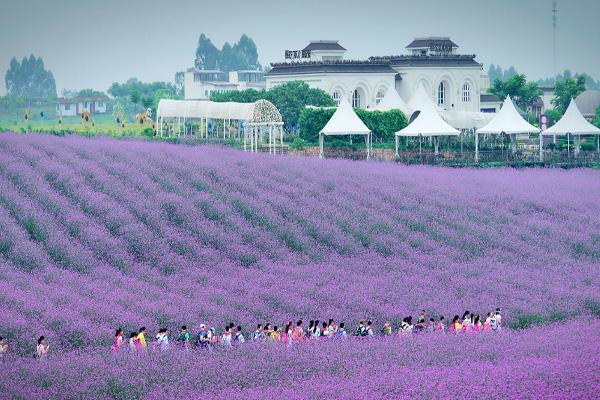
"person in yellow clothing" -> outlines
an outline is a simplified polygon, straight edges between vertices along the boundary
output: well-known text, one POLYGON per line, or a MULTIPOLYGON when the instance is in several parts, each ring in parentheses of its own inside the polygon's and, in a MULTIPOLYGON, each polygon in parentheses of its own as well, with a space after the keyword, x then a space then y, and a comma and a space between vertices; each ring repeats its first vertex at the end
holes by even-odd
POLYGON ((281 334, 279 330, 278 326, 274 326, 273 330, 270 334, 270 338, 271 337, 273 341, 277 342, 281 340, 281 334))
POLYGON ((141 328, 140 328, 137 338, 143 351, 147 351, 147 345, 146 341, 145 336, 146 327, 145 326, 141 328))

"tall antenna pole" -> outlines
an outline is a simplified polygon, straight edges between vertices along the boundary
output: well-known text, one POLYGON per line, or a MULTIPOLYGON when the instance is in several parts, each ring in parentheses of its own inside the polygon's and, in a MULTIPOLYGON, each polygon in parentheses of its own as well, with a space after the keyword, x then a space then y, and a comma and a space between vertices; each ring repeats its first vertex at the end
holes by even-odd
POLYGON ((557 17, 557 11, 558 13, 557 5, 557 1, 553 0, 552 16, 553 34, 553 67, 554 77, 556 78, 557 73, 556 64, 557 57, 556 56, 556 39, 557 17))

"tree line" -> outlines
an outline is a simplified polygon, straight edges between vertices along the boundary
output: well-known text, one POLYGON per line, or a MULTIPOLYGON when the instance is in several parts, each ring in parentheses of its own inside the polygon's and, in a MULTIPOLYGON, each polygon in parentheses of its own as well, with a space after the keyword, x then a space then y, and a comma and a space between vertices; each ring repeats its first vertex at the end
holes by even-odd
POLYGON ((220 70, 224 72, 239 70, 261 70, 262 68, 258 60, 258 54, 256 45, 253 40, 244 34, 240 38, 237 42, 232 45, 228 42, 225 42, 220 51, 203 32, 199 37, 194 64, 197 69, 210 70, 220 70))

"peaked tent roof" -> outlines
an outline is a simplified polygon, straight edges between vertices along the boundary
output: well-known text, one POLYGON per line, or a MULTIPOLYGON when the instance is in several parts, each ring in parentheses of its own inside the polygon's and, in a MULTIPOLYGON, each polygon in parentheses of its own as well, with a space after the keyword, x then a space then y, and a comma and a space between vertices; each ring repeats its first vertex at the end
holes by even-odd
POLYGON ((367 135, 371 133, 369 129, 362 121, 354 111, 350 105, 345 99, 341 99, 339 107, 337 109, 325 126, 321 131, 322 134, 327 135, 367 135))
MULTIPOLYGON (((421 102, 418 109, 420 112, 416 118, 406 127, 395 134, 397 136, 454 136, 459 134, 459 131, 455 129, 443 120, 434 105, 428 97, 425 97, 421 102)), ((423 89, 423 94, 426 94, 423 89)))
POLYGON ((419 110, 430 105, 437 111, 442 111, 442 108, 434 104, 431 100, 422 84, 419 84, 415 92, 412 97, 408 103, 408 107, 409 106, 413 112, 419 110))
POLYGON ((565 113, 560 120, 551 127, 542 132, 545 135, 562 135, 571 134, 573 135, 590 134, 600 135, 600 128, 593 125, 585 119, 579 110, 574 99, 572 99, 565 113))
POLYGON ((489 123, 476 131, 477 133, 490 134, 499 134, 503 133, 508 134, 533 133, 537 133, 541 131, 540 129, 530 124, 525 120, 520 115, 509 96, 507 96, 501 109, 489 123))
POLYGON ((409 117, 412 113, 412 109, 408 105, 399 95, 395 88, 391 88, 387 90, 387 91, 382 101, 373 108, 368 110, 387 111, 391 110, 398 109, 402 112, 409 117))

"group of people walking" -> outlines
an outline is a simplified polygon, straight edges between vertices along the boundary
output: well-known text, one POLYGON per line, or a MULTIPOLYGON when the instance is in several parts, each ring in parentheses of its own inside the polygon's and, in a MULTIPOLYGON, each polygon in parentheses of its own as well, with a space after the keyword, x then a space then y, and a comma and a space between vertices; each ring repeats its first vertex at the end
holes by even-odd
MULTIPOLYGON (((222 333, 218 335, 214 327, 209 328, 204 324, 200 324, 199 329, 194 333, 184 324, 174 338, 177 346, 187 350, 194 348, 210 349, 216 346, 230 347, 240 345, 248 341, 280 342, 289 344, 324 339, 345 339, 350 336, 361 337, 371 337, 376 335, 372 320, 361 320, 358 325, 352 332, 348 332, 345 323, 336 323, 332 318, 327 321, 311 320, 306 327, 302 319, 296 322, 290 321, 281 329, 278 325, 260 323, 252 333, 245 335, 242 327, 233 323, 226 325, 222 333)), ((494 312, 488 312, 484 318, 466 310, 461 318, 456 314, 448 325, 443 315, 437 319, 428 317, 426 310, 422 310, 414 324, 412 316, 405 317, 397 329, 397 334, 401 336, 423 333, 445 333, 458 334, 497 331, 502 329, 502 317, 499 308, 494 312)), ((111 350, 116 351, 126 348, 133 352, 147 352, 149 347, 145 326, 132 333, 126 338, 123 329, 116 329, 111 350)), ((161 328, 150 343, 151 346, 162 351, 168 350, 171 346, 169 329, 161 328)), ((39 336, 34 356, 42 360, 48 356, 49 346, 44 336, 39 336)), ((391 322, 386 321, 380 330, 380 335, 389 336, 395 334, 391 322)), ((0 336, 0 361, 8 354, 8 340, 0 336)))
MULTIPOLYGON (((180 330, 174 338, 177 346, 187 350, 194 348, 203 349, 210 349, 215 346, 230 347, 240 345, 248 341, 280 342, 289 344, 311 340, 334 339, 345 339, 350 336, 361 337, 371 337, 376 335, 372 320, 361 320, 356 328, 352 332, 348 332, 345 323, 336 323, 332 318, 327 321, 311 320, 306 328, 302 320, 295 322, 289 321, 282 330, 278 325, 269 324, 258 324, 255 330, 246 336, 242 327, 233 323, 226 325, 222 333, 218 334, 214 327, 209 328, 204 324, 200 324, 198 331, 194 333, 185 325, 181 326, 180 330)), ((448 325, 443 315, 437 319, 428 317, 426 310, 422 310, 414 325, 412 316, 405 317, 397 330, 397 335, 404 336, 409 334, 428 333, 446 333, 457 334, 496 331, 502 329, 502 319, 500 308, 495 311, 487 313, 484 320, 480 315, 466 311, 461 318, 456 314, 448 325)), ((131 332, 127 340, 122 329, 117 329, 113 340, 112 351, 118 351, 124 347, 134 352, 148 352, 148 342, 146 338, 146 327, 142 327, 139 331, 131 332)), ((163 351, 168 350, 171 346, 169 330, 161 327, 152 343, 153 347, 163 351)), ((380 335, 387 336, 393 335, 394 330, 390 322, 386 320, 380 331, 380 335)))

